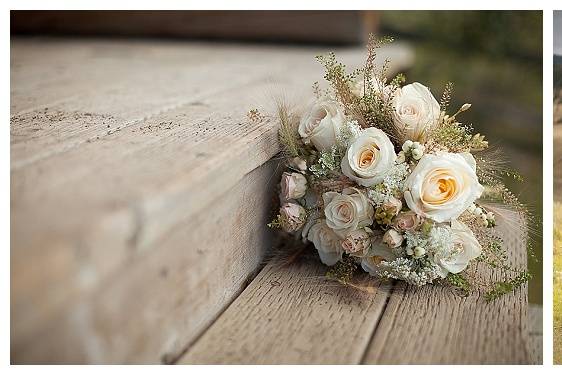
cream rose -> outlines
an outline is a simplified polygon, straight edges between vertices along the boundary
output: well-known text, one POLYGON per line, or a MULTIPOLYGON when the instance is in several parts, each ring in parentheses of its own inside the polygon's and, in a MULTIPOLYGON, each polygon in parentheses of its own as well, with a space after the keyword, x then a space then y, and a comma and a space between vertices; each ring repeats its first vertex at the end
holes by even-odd
POLYGON ((332 266, 342 259, 343 250, 340 239, 331 228, 326 225, 326 220, 321 219, 315 221, 308 231, 307 235, 307 239, 312 242, 317 250, 321 260, 325 265, 332 266))
POLYGON ((301 119, 298 130, 299 134, 307 144, 311 142, 317 150, 321 151, 330 150, 336 142, 336 138, 340 133, 341 127, 345 124, 346 120, 343 109, 337 102, 329 100, 323 100, 314 104, 306 114, 301 119))
POLYGON ((346 253, 355 256, 361 257, 366 255, 370 248, 371 244, 371 238, 368 232, 364 229, 357 229, 349 233, 342 242, 342 247, 346 253))
POLYGON ((323 193, 324 208, 324 212, 326 219, 326 224, 331 228, 342 238, 346 237, 351 231, 367 226, 371 225, 373 221, 374 210, 367 198, 361 191, 355 188, 345 188, 342 193, 330 192, 323 193))
POLYGON ((396 154, 393 145, 388 137, 382 130, 374 128, 366 128, 361 133, 348 148, 342 160, 341 168, 343 174, 355 181, 360 185, 368 187, 382 182, 384 177, 391 167, 393 167, 396 159, 396 154))
POLYGON ((416 141, 422 140, 425 133, 428 128, 436 124, 440 115, 440 108, 439 104, 428 88, 416 82, 397 89, 393 98, 393 121, 397 129, 402 133, 404 138, 409 140, 416 141))
POLYGON ((480 197, 484 189, 478 180, 476 173, 476 164, 472 155, 468 153, 460 154, 448 153, 436 154, 438 155, 428 154, 423 156, 404 184, 404 198, 409 208, 420 216, 431 219, 437 222, 448 222, 455 219, 473 203, 476 199, 480 197))
POLYGON ((284 172, 282 176, 281 183, 281 196, 284 201, 301 198, 305 195, 307 187, 307 181, 305 176, 299 173, 292 173, 284 172))
POLYGON ((372 244, 371 249, 368 256, 361 258, 361 265, 364 271, 367 272, 373 276, 377 276, 377 266, 383 261, 392 261, 397 258, 393 251, 383 244, 380 239, 377 241, 373 241, 372 244))
POLYGON ((451 224, 453 243, 451 249, 445 249, 434 254, 433 257, 434 262, 441 268, 441 276, 444 277, 450 272, 455 274, 463 271, 468 266, 469 262, 478 257, 482 251, 482 247, 469 228, 464 224, 454 220, 451 224))
POLYGON ((283 230, 290 233, 296 231, 302 227, 305 222, 306 216, 306 210, 301 206, 297 204, 291 203, 285 203, 280 210, 280 218, 281 226, 283 230))

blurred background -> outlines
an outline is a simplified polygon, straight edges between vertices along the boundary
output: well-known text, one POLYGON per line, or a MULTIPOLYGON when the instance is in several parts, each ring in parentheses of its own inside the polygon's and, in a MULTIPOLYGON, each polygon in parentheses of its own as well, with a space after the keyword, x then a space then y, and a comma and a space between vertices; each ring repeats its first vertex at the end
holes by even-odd
MULTIPOLYGON (((400 42, 407 42, 414 53, 415 62, 406 72, 408 81, 419 81, 430 87, 438 98, 448 80, 454 82, 454 94, 451 108, 459 107, 467 101, 474 105, 463 117, 465 122, 472 123, 476 131, 485 134, 493 146, 503 149, 514 168, 526 179, 524 183, 506 181, 509 187, 519 195, 522 201, 530 206, 538 218, 542 217, 542 12, 522 11, 315 11, 175 11, 171 12, 129 11, 106 12, 102 11, 19 11, 11 13, 11 35, 57 35, 89 37, 156 38, 273 44, 324 45, 357 47, 363 45, 369 32, 392 36, 400 42)), ((535 277, 531 282, 529 297, 531 303, 542 304, 541 231, 539 224, 534 239, 534 250, 538 260, 529 263, 535 277)))
POLYGON ((562 364, 562 172, 561 168, 562 164, 562 54, 562 11, 554 11, 553 18, 553 40, 554 62, 553 66, 554 70, 553 74, 554 82, 553 88, 554 104, 554 146, 553 150, 554 154, 554 204, 554 281, 553 287, 554 327, 554 364, 562 364))

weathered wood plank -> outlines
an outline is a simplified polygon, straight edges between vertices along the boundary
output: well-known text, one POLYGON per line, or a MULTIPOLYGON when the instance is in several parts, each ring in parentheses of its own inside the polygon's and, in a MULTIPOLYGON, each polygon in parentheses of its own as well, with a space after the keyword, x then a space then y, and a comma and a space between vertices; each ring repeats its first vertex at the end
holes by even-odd
MULTIPOLYGON (((348 364, 411 363, 421 364, 462 363, 529 363, 526 288, 492 303, 486 303, 478 293, 465 298, 455 296, 451 290, 441 286, 410 287, 398 281, 392 289, 387 285, 374 295, 358 292, 350 288, 337 287, 317 279, 326 270, 315 260, 284 268, 278 268, 273 264, 266 267, 248 287, 186 353, 179 363, 222 364, 240 363, 251 364, 261 363, 280 364, 344 363, 348 364)), ((504 227, 501 233, 512 250, 517 265, 524 265, 526 251, 520 236, 514 236, 512 231, 504 227)), ((487 277, 481 269, 480 276, 487 277)))
POLYGON ((529 334, 530 338, 529 343, 529 351, 532 359, 531 364, 542 365, 543 363, 543 309, 542 305, 530 304, 528 313, 529 329, 529 334))
MULTIPOLYGON (((311 58, 316 51, 297 49, 276 50, 253 47, 222 47, 193 44, 161 48, 156 44, 121 43, 123 58, 115 48, 109 55, 122 60, 111 83, 94 75, 90 86, 97 89, 81 94, 72 92, 85 84, 81 75, 74 82, 44 79, 58 64, 48 63, 34 76, 41 84, 28 83, 17 96, 12 89, 14 106, 24 110, 12 116, 11 227, 11 328, 12 358, 18 362, 153 362, 176 357, 226 305, 257 266, 268 244, 263 225, 268 221, 265 212, 272 166, 256 171, 278 151, 276 123, 249 124, 244 113, 270 99, 272 87, 289 92, 307 92, 312 78, 321 74, 320 68, 311 58), (239 62, 208 73, 181 65, 184 48, 201 57, 196 66, 203 66, 207 52, 225 63, 232 59, 239 62), (167 285, 158 281, 155 265, 165 264, 181 267, 167 285), (41 107, 60 95, 70 95, 45 110, 41 107), (125 58, 130 52, 136 61, 128 74, 125 58), (153 78, 134 83, 143 70, 153 78), (191 243, 194 239, 207 245, 203 250, 191 243), (196 92, 198 96, 183 97, 184 92, 196 92), (41 109, 28 108, 30 101, 41 109), (233 75, 244 79, 228 79, 233 75)), ((34 64, 33 43, 13 44, 12 64, 20 67, 23 80, 26 64, 34 64)), ((87 49, 70 57, 90 68, 105 65, 91 60, 93 52, 87 49)), ((75 42, 58 41, 51 52, 63 55, 72 51, 75 42)), ((350 61, 360 61, 356 49, 343 53, 350 61)), ((105 51, 104 42, 94 42, 94 50, 105 51)))
MULTIPOLYGON (((95 275, 96 270, 83 259, 78 277, 99 277, 98 284, 87 287, 78 282, 77 286, 68 286, 66 292, 71 293, 65 305, 51 306, 52 311, 45 311, 48 300, 40 301, 35 296, 26 302, 18 299, 17 313, 24 315, 14 319, 12 326, 12 362, 19 363, 148 363, 168 362, 178 357, 188 343, 200 334, 247 284, 247 280, 258 268, 267 248, 258 248, 269 243, 271 233, 262 228, 271 216, 270 206, 264 203, 270 201, 270 192, 279 174, 274 160, 250 173, 240 182, 221 196, 214 197, 214 202, 182 221, 145 253, 129 253, 123 269, 104 278, 95 275), (41 307, 42 311, 36 311, 35 306, 41 307)), ((51 288, 57 287, 59 291, 43 290, 48 297, 60 297, 62 287, 51 282, 51 288)))
POLYGON ((356 291, 323 278, 326 268, 316 259, 309 258, 285 267, 275 263, 270 263, 200 339, 180 360, 180 364, 335 364, 358 363, 384 308, 391 284, 375 284, 376 292, 372 294, 356 291))

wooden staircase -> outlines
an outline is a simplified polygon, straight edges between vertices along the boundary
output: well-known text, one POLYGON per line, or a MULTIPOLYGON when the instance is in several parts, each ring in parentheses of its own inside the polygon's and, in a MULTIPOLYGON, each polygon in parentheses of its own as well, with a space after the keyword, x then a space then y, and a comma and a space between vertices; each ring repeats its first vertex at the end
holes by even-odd
MULTIPOLYGON (((274 260, 263 267, 263 259, 270 248, 272 233, 264 227, 271 217, 270 205, 279 173, 275 156, 279 150, 276 121, 249 122, 247 110, 258 107, 262 113, 273 113, 273 99, 279 92, 302 101, 311 90, 311 83, 322 78, 322 69, 312 58, 327 49, 152 41, 126 41, 25 38, 11 41, 11 363, 520 363, 529 363, 526 289, 488 305, 477 295, 459 298, 438 287, 416 289, 397 283, 378 286, 375 293, 367 294, 340 287, 321 279, 324 269, 316 260, 304 259, 291 268, 279 267, 274 260)), ((394 72, 412 65, 410 50, 398 45, 385 49, 380 58, 392 57, 394 72)), ((362 64, 362 49, 344 49, 336 52, 350 66, 362 64)), ((517 264, 526 264, 524 244, 508 235, 517 264)))

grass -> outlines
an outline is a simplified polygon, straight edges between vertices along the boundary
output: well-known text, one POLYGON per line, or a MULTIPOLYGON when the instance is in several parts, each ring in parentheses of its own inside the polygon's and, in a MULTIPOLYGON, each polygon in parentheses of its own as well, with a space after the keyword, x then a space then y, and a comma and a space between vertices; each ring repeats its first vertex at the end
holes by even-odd
POLYGON ((562 203, 556 202, 554 206, 554 273, 553 296, 553 300, 554 332, 554 364, 562 364, 562 203))

